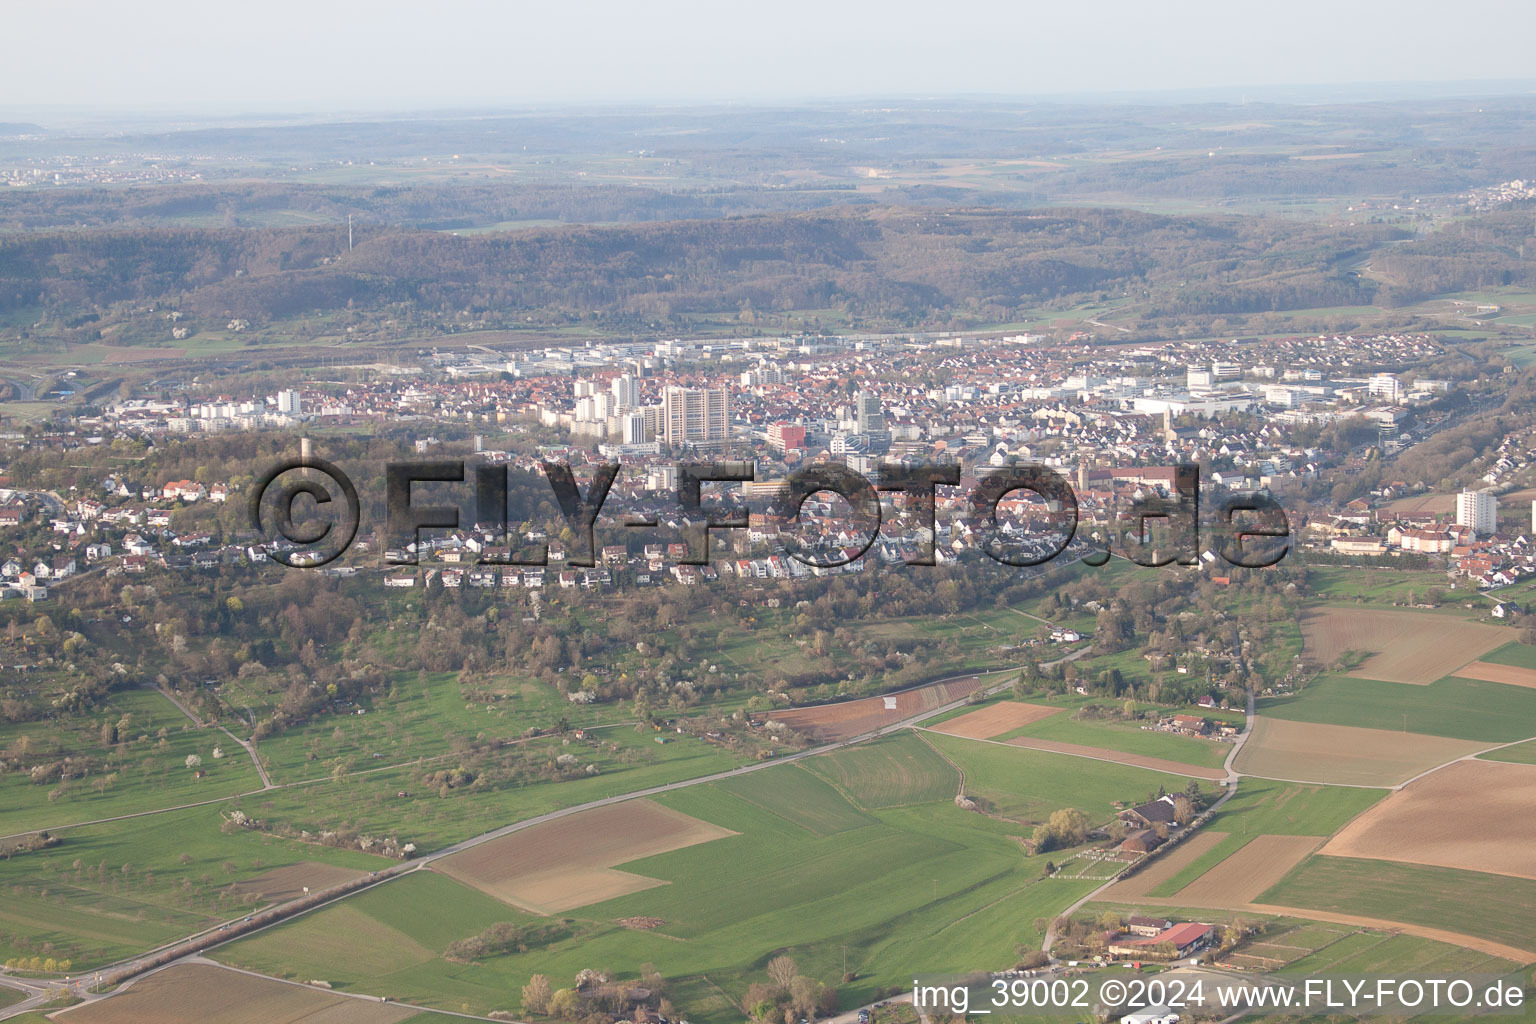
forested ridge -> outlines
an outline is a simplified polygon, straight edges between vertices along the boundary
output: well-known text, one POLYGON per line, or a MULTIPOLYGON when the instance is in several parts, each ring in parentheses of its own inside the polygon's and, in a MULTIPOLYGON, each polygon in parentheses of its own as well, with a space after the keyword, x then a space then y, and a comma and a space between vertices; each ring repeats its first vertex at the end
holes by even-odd
POLYGON ((598 227, 547 228, 469 236, 377 226, 358 230, 355 252, 346 252, 346 228, 117 230, 41 233, 0 238, 0 311, 30 306, 75 313, 122 303, 156 303, 206 317, 236 316, 262 321, 339 308, 373 308, 401 302, 417 309, 489 313, 607 311, 649 314, 841 307, 860 314, 925 314, 945 307, 1005 313, 1050 300, 1112 291, 1146 301, 1158 312, 1236 313, 1370 302, 1374 285, 1347 273, 1347 264, 1402 233, 1381 225, 1337 227, 1266 217, 1175 217, 1120 210, 997 211, 881 208, 598 227))

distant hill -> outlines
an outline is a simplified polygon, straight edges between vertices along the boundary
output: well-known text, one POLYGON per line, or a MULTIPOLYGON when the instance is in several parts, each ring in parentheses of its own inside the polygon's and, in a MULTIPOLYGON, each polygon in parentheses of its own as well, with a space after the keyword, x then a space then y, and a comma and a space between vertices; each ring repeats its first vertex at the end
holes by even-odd
POLYGON ((0 136, 38 135, 44 133, 44 128, 39 125, 27 123, 18 123, 0 122, 0 136))
POLYGON ((1374 247, 1401 234, 1383 226, 1329 226, 1283 218, 1166 216, 1119 210, 1006 211, 842 208, 818 212, 600 227, 547 228, 459 237, 439 232, 369 226, 357 233, 356 252, 344 253, 347 229, 123 229, 0 236, 0 311, 36 306, 57 310, 101 309, 114 302, 161 303, 210 318, 241 317, 260 322, 341 309, 479 310, 500 314, 577 316, 595 311, 642 315, 840 308, 863 315, 925 316, 957 305, 1000 317, 1045 300, 1131 293, 1149 316, 1232 313, 1361 304, 1374 286, 1344 272, 1374 247))

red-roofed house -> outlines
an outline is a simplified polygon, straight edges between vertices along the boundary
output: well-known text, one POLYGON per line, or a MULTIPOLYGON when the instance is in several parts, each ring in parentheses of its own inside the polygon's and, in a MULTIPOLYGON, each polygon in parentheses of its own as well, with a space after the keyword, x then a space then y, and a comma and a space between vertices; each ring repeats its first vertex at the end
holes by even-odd
POLYGON ((1213 941, 1216 934, 1214 927, 1208 924, 1189 922, 1175 925, 1153 936, 1134 938, 1127 936, 1116 939, 1108 945, 1108 952, 1112 955, 1132 957, 1156 957, 1183 958, 1206 947, 1213 941))

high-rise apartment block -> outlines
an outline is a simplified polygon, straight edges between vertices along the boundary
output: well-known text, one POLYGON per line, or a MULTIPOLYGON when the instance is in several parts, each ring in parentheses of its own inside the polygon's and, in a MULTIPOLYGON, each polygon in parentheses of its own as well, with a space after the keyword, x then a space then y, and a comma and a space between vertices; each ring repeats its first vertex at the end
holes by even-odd
POLYGON ((723 388, 685 388, 672 386, 666 388, 663 394, 663 442, 670 447, 695 447, 724 445, 730 438, 730 398, 728 390, 723 388))

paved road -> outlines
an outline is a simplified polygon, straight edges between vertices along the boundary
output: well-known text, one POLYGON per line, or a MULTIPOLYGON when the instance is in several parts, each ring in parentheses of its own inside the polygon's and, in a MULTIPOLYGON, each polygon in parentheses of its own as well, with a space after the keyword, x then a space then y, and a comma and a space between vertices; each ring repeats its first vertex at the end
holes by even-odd
POLYGON ((54 491, 21 489, 11 488, 12 493, 19 496, 30 497, 40 500, 49 510, 51 517, 63 514, 66 509, 65 500, 54 491))
MULTIPOLYGON (((650 787, 565 808, 506 825, 379 872, 376 883, 340 894, 334 898, 284 915, 256 931, 241 933, 243 938, 425 868, 433 862, 537 825, 592 809, 739 776, 826 753, 912 727, 921 722, 967 705, 977 694, 973 694, 864 733, 788 755, 708 775, 650 787)), ((115 973, 145 965, 163 950, 188 940, 183 938, 130 959, 104 966, 91 975, 115 973)), ((88 1001, 109 997, 89 992, 92 976, 71 981, 67 986, 75 996, 88 1001)), ((0 1011, 0 1021, 15 1016, 47 999, 45 994, 0 1011)), ((1007 669, 988 672, 967 672, 933 681, 937 684, 978 676, 1008 674, 1007 669)), ((978 694, 996 694, 1011 684, 1007 678, 980 689, 978 694)), ((201 725, 200 719, 171 695, 165 694, 189 719, 201 725)), ((1045 664, 1049 666, 1074 660, 1086 652, 1085 648, 1045 664)), ((214 928, 189 938, 214 935, 221 928, 214 928)), ((205 948, 211 949, 223 944, 217 941, 205 948)), ((190 954, 176 963, 195 958, 190 954)))
POLYGON ((16 1016, 29 1012, 52 1000, 61 986, 57 985, 46 985, 35 979, 25 979, 11 976, 4 968, 0 968, 0 985, 27 993, 27 998, 0 1011, 0 1019, 16 1016))
MULTIPOLYGON (((1238 736, 1224 763, 1227 773, 1226 790, 1209 809, 1213 814, 1235 795, 1240 775, 1232 767, 1243 745, 1252 734, 1256 715, 1255 695, 1250 688, 1247 697, 1244 731, 1238 736)), ((1049 956, 1057 935, 1057 921, 1070 915, 1095 898, 1115 883, 1117 879, 1110 879, 1052 918, 1043 938, 1041 948, 1049 956)))
MULTIPOLYGON (((1010 683, 1005 679, 979 689, 976 694, 935 707, 868 732, 781 757, 704 776, 654 786, 553 811, 498 828, 379 872, 375 882, 303 909, 297 908, 256 930, 237 937, 244 938, 420 870, 441 859, 540 824, 596 808, 727 779, 819 755, 917 726, 922 722, 965 706, 978 694, 991 695, 1003 691, 1010 683)), ((90 977, 71 981, 65 986, 9 977, 0 971, 0 983, 29 993, 27 1000, 0 1011, 0 1021, 24 1013, 50 1000, 63 986, 85 1001, 110 997, 89 992, 90 977)), ((1251 737, 1255 720, 1255 699, 1249 692, 1243 729, 1224 762, 1226 790, 1210 809, 1216 811, 1235 795, 1241 774, 1233 767, 1244 743, 1251 737)), ((1115 883, 1111 879, 1089 893, 1051 920, 1041 946, 1048 953, 1056 938, 1056 919, 1071 914, 1115 883)), ((185 938, 130 959, 101 968, 96 974, 129 970, 147 963, 162 950, 189 940, 185 938)), ((964 673, 933 681, 938 684, 980 675, 1005 675, 1009 670, 995 670, 990 673, 964 673)), ((860 1006, 830 1019, 833 1024, 855 1024, 860 1006)), ((273 788, 252 746, 232 735, 252 755, 266 787, 273 788)), ((204 725, 199 718, 171 694, 165 694, 194 724, 204 725)), ((1087 652, 1085 648, 1045 664, 1045 668, 1071 661, 1087 652)), ((173 962, 212 962, 194 953, 173 962)), ((909 992, 884 1002, 911 1002, 909 992)), ((190 937, 214 936, 223 926, 190 937)), ((204 948, 215 949, 225 942, 215 942, 204 948)), ((229 798, 223 797, 199 803, 216 803, 229 798)), ((144 974, 162 970, 170 964, 148 970, 144 974)), ((121 992, 131 981, 115 989, 121 992)), ((464 1014, 450 1014, 485 1020, 464 1014)))

